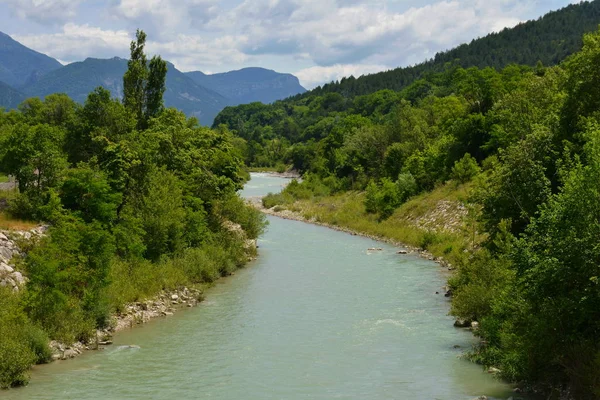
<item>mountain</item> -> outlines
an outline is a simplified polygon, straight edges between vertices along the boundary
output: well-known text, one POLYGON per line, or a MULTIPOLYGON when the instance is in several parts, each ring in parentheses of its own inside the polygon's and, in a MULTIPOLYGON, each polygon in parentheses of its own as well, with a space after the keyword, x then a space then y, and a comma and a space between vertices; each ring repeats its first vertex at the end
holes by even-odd
POLYGON ((218 93, 231 100, 234 105, 254 102, 258 101, 266 104, 295 95, 302 93, 306 91, 300 84, 298 78, 290 74, 284 74, 262 68, 244 68, 244 69, 222 73, 208 75, 199 71, 187 72, 186 75, 190 77, 199 84, 213 90, 218 93))
POLYGON ((48 72, 61 68, 63 66, 57 60, 28 48, 19 43, 0 31, 0 81, 17 88, 29 82, 34 82, 48 72))
POLYGON ((383 89, 400 90, 415 81, 431 73, 440 72, 452 65, 457 65, 465 68, 475 66, 481 68, 485 67, 502 68, 510 64, 518 64, 534 66, 540 61, 547 66, 555 65, 582 48, 582 34, 598 29, 600 22, 600 0, 590 2, 584 1, 547 14, 536 20, 532 20, 477 39, 448 51, 438 53, 433 59, 417 65, 358 77, 350 77, 318 87, 306 93, 306 96, 334 92, 350 97, 367 94, 383 89))
MULTIPOLYGON (((127 68, 127 60, 118 58, 106 59, 91 58, 64 66, 54 59, 25 47, 5 34, 0 32, 0 83, 0 107, 14 108, 26 97, 44 97, 53 93, 65 93, 78 102, 83 103, 90 92, 100 85, 109 89, 114 97, 121 98, 123 94, 122 78, 127 68)), ((247 68, 237 71, 208 75, 198 71, 184 74, 169 63, 164 98, 166 106, 178 108, 189 116, 196 116, 203 125, 211 125, 216 115, 226 106, 259 101, 269 103, 301 93, 306 91, 295 76, 261 68, 247 68)))
MULTIPOLYGON (((29 97, 37 96, 42 97, 58 92, 65 93, 78 102, 83 103, 90 92, 98 86, 102 86, 111 91, 113 97, 122 98, 123 94, 123 76, 127 68, 127 60, 116 57, 111 59, 101 59, 89 58, 83 61, 70 64, 49 73, 42 77, 36 82, 25 86, 22 90, 29 97)), ((220 110, 231 103, 228 99, 217 93, 198 84, 192 79, 175 68, 172 63, 168 63, 168 69, 166 81, 166 91, 164 96, 165 106, 178 108, 188 115, 197 117, 202 124, 210 125, 220 110)))
POLYGON ((15 108, 26 98, 23 94, 4 83, 0 81, 0 108, 5 107, 3 108, 10 109, 15 108))

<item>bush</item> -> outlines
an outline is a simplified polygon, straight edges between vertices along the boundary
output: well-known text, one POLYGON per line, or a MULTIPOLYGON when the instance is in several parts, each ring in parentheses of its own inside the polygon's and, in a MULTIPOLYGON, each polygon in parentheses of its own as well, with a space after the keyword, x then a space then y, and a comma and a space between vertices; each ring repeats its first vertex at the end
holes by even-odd
POLYGON ((478 174, 481 170, 475 159, 471 155, 467 153, 463 158, 455 163, 452 169, 452 178, 456 180, 461 183, 465 183, 469 181, 478 174))
POLYGON ((13 335, 3 329, 1 330, 2 340, 0 340, 0 388, 8 388, 12 386, 25 385, 29 382, 28 370, 35 361, 36 357, 32 350, 21 340, 13 338, 13 335))

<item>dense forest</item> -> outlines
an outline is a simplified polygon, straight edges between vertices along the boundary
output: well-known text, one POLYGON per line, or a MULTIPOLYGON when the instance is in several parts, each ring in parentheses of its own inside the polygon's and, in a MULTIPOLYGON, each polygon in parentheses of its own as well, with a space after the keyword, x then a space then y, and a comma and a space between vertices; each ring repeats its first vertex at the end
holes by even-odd
POLYGON ((245 205, 237 193, 247 178, 240 155, 227 132, 212 131, 175 109, 165 109, 163 102, 167 65, 159 56, 148 60, 144 52, 145 34, 140 31, 131 46, 131 56, 123 81, 124 101, 112 99, 109 91, 100 87, 91 92, 82 106, 65 95, 48 95, 43 102, 37 98, 27 99, 14 111, 0 113, 0 170, 16 178, 19 190, 0 193, 8 206, 3 217, 51 224, 47 234, 35 243, 21 243, 27 255, 15 261, 28 279, 26 286, 15 294, 10 287, 0 287, 0 388, 25 383, 30 365, 50 360, 49 338, 68 344, 78 341, 89 342, 97 329, 107 328, 112 314, 121 311, 126 303, 143 300, 163 290, 210 282, 244 264, 253 250, 246 247, 246 240, 256 238, 264 229, 264 219, 260 213, 245 205), (243 236, 227 227, 238 223, 245 232, 243 236))
MULTIPOLYGON (((364 200, 363 210, 384 221, 411 196, 446 185, 469 188, 469 206, 477 220, 479 242, 472 241, 458 248, 448 247, 444 252, 457 268, 450 282, 453 293, 452 314, 469 321, 478 321, 481 344, 470 356, 481 364, 495 367, 508 381, 533 383, 539 388, 567 388, 575 399, 600 398, 600 246, 600 31, 584 35, 582 49, 555 67, 508 65, 504 69, 451 66, 438 73, 430 73, 398 91, 388 89, 350 98, 334 91, 318 91, 270 106, 252 104, 224 110, 216 120, 237 133, 235 143, 249 163, 258 166, 291 165, 304 174, 302 183, 290 184, 282 194, 269 196, 263 201, 267 207, 349 192, 364 200)), ((433 233, 421 244, 425 247, 437 238, 433 233)), ((600 2, 582 5, 597 8, 600 2)))

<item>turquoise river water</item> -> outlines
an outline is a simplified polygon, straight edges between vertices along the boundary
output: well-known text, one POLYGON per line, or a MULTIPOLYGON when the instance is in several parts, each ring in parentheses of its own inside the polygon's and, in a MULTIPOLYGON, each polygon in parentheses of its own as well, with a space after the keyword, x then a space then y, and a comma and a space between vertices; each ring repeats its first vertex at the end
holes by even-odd
MULTIPOLYGON (((511 388, 484 372, 480 367, 458 357, 475 342, 470 332, 452 327, 448 300, 441 293, 447 277, 436 264, 411 255, 397 255, 395 247, 367 239, 304 223, 270 217, 268 230, 259 242, 259 258, 233 276, 223 279, 206 292, 206 300, 199 306, 116 335, 114 344, 101 351, 87 353, 79 358, 35 367, 29 387, 0 392, 1 399, 366 399, 472 399, 484 394, 489 398, 506 399, 511 396, 511 388), (370 252, 371 247, 381 247, 384 251, 370 252), (140 348, 119 347, 133 344, 140 348)), ((244 196, 257 196, 280 189, 287 180, 255 173, 243 192, 244 196)))

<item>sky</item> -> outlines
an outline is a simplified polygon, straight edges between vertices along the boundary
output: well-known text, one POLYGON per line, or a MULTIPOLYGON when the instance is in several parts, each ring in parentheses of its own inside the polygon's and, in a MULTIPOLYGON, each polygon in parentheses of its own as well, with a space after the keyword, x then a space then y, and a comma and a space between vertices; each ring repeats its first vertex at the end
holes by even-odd
POLYGON ((208 73, 222 72, 253 66, 296 74, 304 88, 309 88, 350 75, 355 76, 419 63, 457 45, 530 19, 579 1, 569 0, 325 0, 8 0, 0 0, 0 30, 26 46, 55 58, 64 64, 83 60, 88 57, 107 58, 117 56, 128 59, 129 45, 137 28, 143 29, 148 35, 146 51, 149 55, 159 54, 184 72, 198 70, 208 73))

